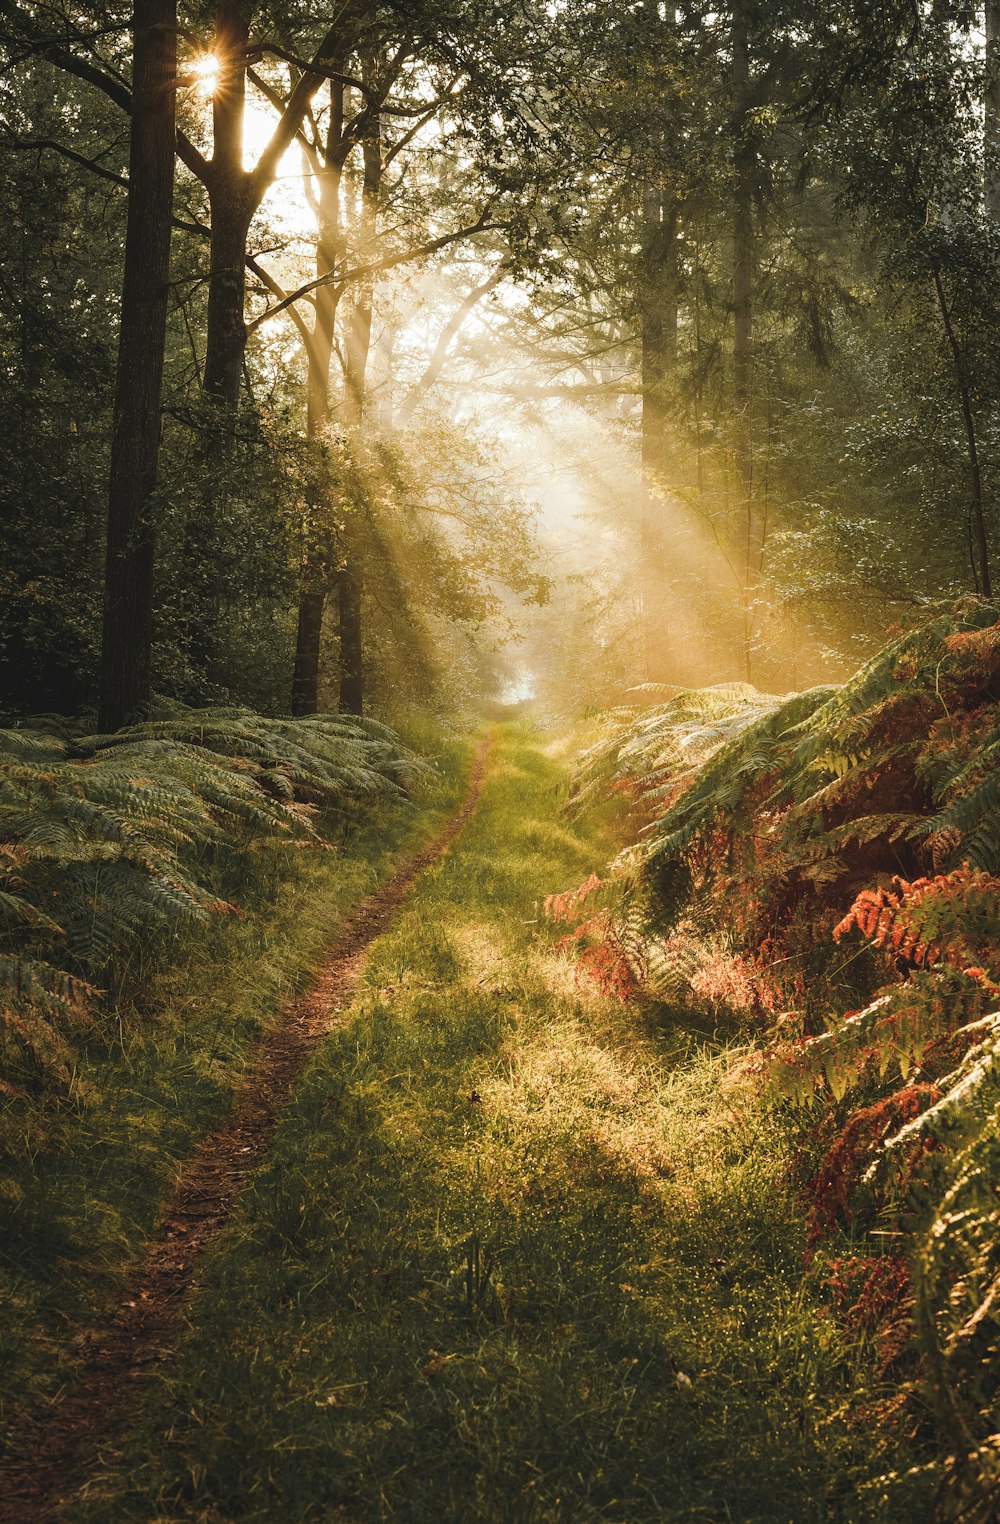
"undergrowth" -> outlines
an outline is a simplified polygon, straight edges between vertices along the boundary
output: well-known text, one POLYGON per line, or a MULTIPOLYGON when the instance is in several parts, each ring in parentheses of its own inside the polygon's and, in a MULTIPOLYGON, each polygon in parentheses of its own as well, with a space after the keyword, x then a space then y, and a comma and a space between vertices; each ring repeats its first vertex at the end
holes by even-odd
MULTIPOLYGON (((399 789, 380 786, 342 814, 345 791, 310 815, 306 847, 297 847, 286 831, 207 844, 185 864, 207 891, 239 902, 241 913, 185 921, 176 936, 133 938, 115 954, 112 987, 76 1037, 64 1084, 20 1087, 0 1099, 0 1370, 0 1426, 7 1430, 20 1411, 51 1396, 65 1377, 68 1359, 119 1296, 176 1175, 198 1139, 219 1119, 264 1030, 288 1000, 305 987, 350 908, 377 887, 398 859, 437 831, 463 795, 469 746, 427 730, 410 738, 418 750, 436 753, 436 769, 404 776, 414 796, 405 808, 399 789)), ((405 761, 412 753, 393 741, 393 754, 405 761)))
POLYGON ((397 799, 426 775, 424 764, 388 729, 374 721, 336 715, 284 722, 238 709, 189 710, 167 705, 159 716, 110 735, 78 736, 47 717, 0 733, 0 1091, 11 1093, 71 1085, 77 1035, 100 1011, 100 985, 120 993, 136 947, 175 942, 191 925, 244 911, 238 894, 245 879, 261 881, 255 860, 279 843, 326 842, 372 805, 397 799))
POLYGON ((666 995, 757 1035, 747 1074, 786 1113, 800 1153, 797 1171, 807 1216, 806 1265, 813 1276, 826 1273, 834 1302, 854 1324, 870 1327, 899 1386, 886 1422, 906 1411, 917 1432, 932 1418, 938 1453, 926 1462, 925 1480, 936 1488, 935 1518, 992 1520, 1000 1481, 1000 780, 1000 625, 997 607, 975 601, 896 638, 844 686, 775 698, 738 685, 682 694, 647 712, 615 715, 581 764, 578 801, 610 794, 629 800, 634 842, 609 871, 548 902, 604 988, 666 995))
POLYGON ((892 1402, 872 1335, 847 1326, 820 1280, 803 1281, 804 1218, 788 1177, 788 1129, 740 1067, 745 1053, 701 1023, 623 1006, 584 978, 541 918, 541 902, 552 886, 577 884, 615 849, 618 813, 608 806, 571 823, 558 815, 566 794, 567 762, 529 734, 501 731, 481 807, 444 860, 426 874, 373 955, 349 1020, 313 1061, 278 1129, 273 1149, 205 1267, 180 1347, 152 1378, 137 1427, 73 1506, 80 1520, 172 1518, 556 1521, 905 1519, 878 1479, 901 1455, 899 1428, 876 1428, 858 1409, 892 1402))

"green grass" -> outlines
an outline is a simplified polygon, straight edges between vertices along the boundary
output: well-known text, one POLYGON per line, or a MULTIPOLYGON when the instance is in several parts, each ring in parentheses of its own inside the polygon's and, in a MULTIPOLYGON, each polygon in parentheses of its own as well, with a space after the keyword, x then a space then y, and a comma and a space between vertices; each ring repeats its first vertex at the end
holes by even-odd
POLYGON ((65 1374, 67 1358, 118 1297, 182 1162, 225 1108, 262 1032, 288 998, 306 987, 347 910, 375 888, 401 856, 434 834, 464 795, 469 745, 446 744, 438 782, 410 807, 382 806, 342 834, 334 852, 272 844, 255 851, 253 871, 227 883, 225 856, 215 866, 220 888, 248 912, 183 931, 173 952, 137 948, 131 968, 117 969, 120 996, 104 1005, 84 1046, 68 1098, 4 1099, 0 1119, 0 1296, 0 1428, 6 1430, 24 1406, 54 1393, 65 1374))
POLYGON ((613 819, 561 820, 568 764, 526 731, 503 729, 482 806, 449 856, 427 873, 374 954, 348 1023, 316 1056, 281 1123, 273 1150, 207 1265, 184 1339, 149 1384, 144 1408, 119 1454, 110 1448, 72 1516, 80 1520, 562 1520, 847 1521, 927 1516, 884 1502, 879 1473, 901 1460, 858 1410, 881 1395, 869 1349, 849 1342, 802 1275, 803 1212, 784 1185, 785 1145, 738 1076, 733 1052, 659 1013, 621 1007, 583 986, 538 914, 543 895, 575 885, 613 849, 613 819))

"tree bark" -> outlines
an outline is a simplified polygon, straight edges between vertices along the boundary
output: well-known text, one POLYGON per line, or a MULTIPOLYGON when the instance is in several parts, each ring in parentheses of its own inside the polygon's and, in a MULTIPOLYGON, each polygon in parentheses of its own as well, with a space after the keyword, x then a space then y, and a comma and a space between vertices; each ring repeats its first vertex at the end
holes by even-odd
MULTIPOLYGON (((305 72, 299 77, 271 140, 253 169, 244 168, 247 58, 253 0, 216 0, 213 51, 221 66, 213 99, 213 154, 200 173, 208 193, 211 221, 211 250, 203 391, 218 407, 216 424, 208 429, 203 452, 205 458, 228 454, 233 447, 243 382, 247 337, 245 318, 247 241, 252 220, 277 173, 282 155, 292 142, 324 75, 305 72)), ((222 579, 219 505, 211 490, 194 503, 185 538, 185 582, 188 589, 188 649, 193 665, 211 678, 218 677, 220 627, 225 591, 222 579)), ((341 44, 339 30, 330 28, 317 51, 317 60, 327 61, 341 44)))
POLYGON ((177 62, 176 0, 135 0, 133 11, 133 93, 130 138, 129 189, 116 396, 112 437, 100 686, 99 725, 104 730, 116 729, 150 694, 155 533, 150 501, 156 483, 168 294, 175 141, 175 97, 177 62))
MULTIPOLYGON (((307 521, 304 530, 302 584, 299 599, 292 695, 292 713, 299 717, 317 712, 319 705, 319 683, 322 634, 329 570, 315 532, 307 521)), ((319 196, 319 224, 315 264, 318 279, 334 272, 340 251, 342 237, 340 199, 343 170, 351 144, 344 139, 344 92, 341 84, 331 81, 331 102, 319 196)), ((315 294, 315 318, 308 358, 307 389, 307 437, 319 445, 328 430, 331 415, 330 378, 339 295, 335 284, 318 285, 315 294)))
MULTIPOLYGON (((364 701, 363 628, 364 557, 359 533, 349 520, 345 536, 345 566, 338 580, 340 640, 340 684, 339 707, 342 712, 361 715, 364 701)), ((347 330, 344 404, 346 421, 350 427, 360 428, 364 421, 366 397, 366 378, 371 339, 374 279, 370 278, 362 283, 356 297, 347 330)), ((363 143, 362 235, 361 258, 365 259, 375 239, 383 168, 380 119, 375 113, 363 143)))
POLYGON ((733 302, 734 310, 733 385, 735 424, 734 458, 745 515, 745 548, 743 578, 743 645, 745 678, 752 682, 753 649, 763 545, 755 511, 753 472, 753 274, 754 242, 753 196, 755 153, 749 116, 752 100, 748 18, 742 0, 735 0, 731 18, 734 166, 733 237, 733 302))
POLYGON ((743 5, 735 4, 733 12, 732 47, 733 123, 734 137, 733 270, 734 330, 733 361, 734 402, 737 416, 737 466, 746 496, 750 496, 752 485, 751 427, 753 336, 753 189, 754 153, 748 117, 751 104, 749 50, 747 20, 743 5))
POLYGON ((364 705, 364 676, 362 642, 362 605, 363 585, 358 559, 349 562, 338 578, 338 600, 340 620, 340 678, 339 709, 343 713, 361 716, 364 705))
POLYGON ((663 490, 668 456, 667 442, 669 417, 667 386, 676 365, 678 316, 678 216, 672 189, 647 183, 643 195, 643 287, 641 329, 641 460, 643 480, 639 531, 640 574, 638 584, 638 615, 642 648, 643 680, 657 681, 669 646, 666 549, 663 490))
MULTIPOLYGON (((345 337, 346 357, 345 384, 345 420, 353 427, 361 424, 364 411, 368 361, 370 349, 373 308, 374 278, 370 276, 359 283, 345 337)), ((362 144, 363 156, 363 176, 360 244, 357 257, 362 265, 370 256, 375 242, 382 175, 381 124, 377 113, 362 144)))
POLYGON ((235 413, 239 403, 246 339, 244 316, 246 281, 245 270, 247 234, 256 205, 251 189, 251 179, 243 163, 246 90, 246 62, 250 23, 244 6, 232 0, 221 0, 217 6, 213 52, 219 63, 218 84, 213 97, 213 153, 207 187, 211 214, 211 249, 204 382, 205 393, 235 413))
POLYGON ((641 332, 641 449, 644 468, 653 477, 662 471, 665 463, 668 414, 666 391, 667 381, 676 364, 678 319, 678 256, 677 243, 678 221, 675 200, 670 189, 646 185, 643 199, 644 246, 643 253, 644 293, 641 332))
POLYGON ((975 563, 973 561, 973 578, 976 590, 988 598, 992 596, 992 588, 985 518, 982 474, 971 389, 964 359, 948 302, 940 269, 935 267, 933 273, 939 309, 946 338, 951 352, 965 429, 970 476, 971 494, 972 526, 979 558, 979 574, 977 583, 975 563))
POLYGON ((1000 220, 1000 0, 985 0, 985 66, 986 70, 984 132, 984 201, 987 214, 995 220, 1000 220))
POLYGON ((310 583, 300 593, 298 609, 295 658, 292 694, 292 714, 297 718, 317 713, 322 630, 326 599, 326 586, 315 586, 310 583))

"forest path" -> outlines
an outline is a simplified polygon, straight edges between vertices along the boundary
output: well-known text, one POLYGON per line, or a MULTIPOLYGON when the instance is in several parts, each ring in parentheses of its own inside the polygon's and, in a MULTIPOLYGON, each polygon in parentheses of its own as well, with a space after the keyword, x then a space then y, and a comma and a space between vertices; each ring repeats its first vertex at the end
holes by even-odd
MULTIPOLYGON (((223 1174, 224 1216, 211 1215, 194 1285, 186 1268, 164 1326, 153 1326, 141 1361, 118 1333, 99 1377, 101 1444, 77 1392, 58 1436, 94 1457, 75 1491, 66 1485, 66 1458, 38 1442, 29 1457, 71 1524, 171 1524, 175 1521, 344 1524, 655 1524, 667 1520, 767 1524, 885 1519, 867 1437, 852 1417, 855 1349, 802 1280, 803 1211, 788 1189, 786 1144, 724 1039, 678 1012, 602 996, 544 920, 540 901, 601 871, 620 842, 614 806, 576 819, 564 813, 574 748, 522 726, 499 725, 479 803, 455 847, 420 875, 405 903, 386 908, 359 978, 355 963, 318 1004, 349 1004, 309 1056, 308 1066, 251 1156, 234 1137, 223 1174)), ((143 1316, 141 1287, 121 1327, 143 1316)))
POLYGON ((478 804, 486 775, 490 740, 485 739, 475 753, 466 800, 436 837, 411 857, 348 918, 310 991, 282 1012, 237 1091, 229 1118, 205 1137, 179 1179, 155 1233, 110 1326, 96 1332, 82 1354, 75 1378, 46 1415, 25 1425, 0 1463, 0 1519, 5 1524, 33 1524, 61 1516, 81 1470, 127 1421, 142 1375, 163 1358, 193 1287, 200 1262, 229 1219, 239 1192, 267 1154, 278 1118, 311 1055, 342 1018, 362 974, 371 945, 388 929, 421 873, 444 854, 458 836, 478 804))
POLYGON ((833 1321, 802 1288, 803 1215, 790 1191, 775 1187, 788 1158, 725 1043, 675 1012, 618 1003, 591 986, 540 914, 545 894, 573 888, 605 864, 619 842, 615 813, 565 816, 571 747, 519 726, 499 727, 481 800, 455 848, 424 874, 371 951, 351 1009, 316 1051, 279 1120, 268 1151, 203 1260, 180 1329, 142 1384, 132 1383, 133 1423, 108 1442, 63 1513, 76 1524, 164 1521, 509 1521, 556 1524, 739 1520, 743 1524, 882 1518, 867 1436, 851 1418, 852 1356, 833 1321))

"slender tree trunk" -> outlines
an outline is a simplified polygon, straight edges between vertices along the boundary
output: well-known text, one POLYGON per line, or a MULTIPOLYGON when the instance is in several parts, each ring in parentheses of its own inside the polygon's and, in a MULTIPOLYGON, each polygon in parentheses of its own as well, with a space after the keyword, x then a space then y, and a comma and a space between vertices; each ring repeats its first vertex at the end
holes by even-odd
MULTIPOLYGON (((358 287, 346 333, 345 418, 349 425, 361 425, 365 408, 367 371, 371 340, 374 286, 373 277, 367 277, 358 287)), ((375 114, 363 142, 363 176, 359 255, 363 261, 372 253, 376 239, 379 202, 383 169, 380 118, 375 114)), ((366 68, 365 73, 370 76, 371 71, 366 68)))
MULTIPOLYGON (((319 705, 319 683, 322 636, 329 573, 327 559, 317 541, 322 536, 319 528, 306 523, 304 533, 302 584, 299 601, 291 710, 296 717, 316 713, 319 705)), ((334 272, 341 244, 340 186, 348 146, 344 141, 344 109, 343 86, 332 81, 330 115, 319 195, 319 231, 316 250, 316 275, 321 278, 334 272)), ((307 392, 307 436, 318 444, 326 434, 330 421, 330 379, 339 296, 333 284, 318 287, 315 294, 315 319, 308 359, 307 392)), ((322 503, 320 513, 329 506, 322 503)))
POLYGON ((106 730, 117 728, 150 693, 155 536, 150 500, 156 482, 168 294, 174 160, 177 35, 176 0, 135 0, 133 11, 133 100, 131 124, 128 210, 116 394, 111 455, 105 589, 101 663, 99 725, 106 730))
MULTIPOLYGON (((971 389, 962 350, 955 329, 940 270, 936 266, 933 273, 940 315, 951 353, 965 430, 970 474, 972 525, 979 558, 979 579, 975 590, 987 597, 992 597, 992 588, 985 518, 983 483, 971 389)), ((975 565, 972 574, 975 582, 975 565)))
MULTIPOLYGON (((338 580, 340 640, 340 708, 342 712, 360 715, 363 711, 364 691, 363 651, 363 611, 364 557, 357 526, 349 517, 345 537, 345 566, 338 580)), ((373 281, 369 280, 360 285, 346 333, 345 417, 349 426, 360 428, 364 421, 366 376, 370 350, 373 306, 373 281)), ((376 114, 363 144, 364 167, 362 201, 362 258, 375 241, 382 175, 381 124, 376 114)))
POLYGON ((364 706, 364 675, 362 641, 362 607, 363 585, 359 558, 353 558, 338 577, 338 601, 340 621, 340 711, 347 714, 362 715, 364 706))
POLYGON ((984 133, 984 201, 987 214, 996 220, 1000 220, 1000 0, 985 0, 985 61, 986 71, 984 133))
POLYGON ((734 160, 733 247, 733 285, 734 321, 733 372, 735 427, 735 464, 741 493, 745 506, 745 539, 743 609, 743 645, 746 681, 752 681, 752 653, 759 580, 758 571, 762 547, 754 507, 753 482, 753 268, 754 248, 753 193, 755 155, 748 116, 752 105, 748 20, 743 4, 736 0, 732 17, 732 69, 734 160))
POLYGON ((734 7, 732 47, 733 59, 734 145, 733 266, 734 336, 733 359, 734 401, 737 413, 737 466, 745 491, 749 496, 752 481, 751 432, 753 333, 753 188, 754 154, 747 117, 750 106, 750 69, 746 16, 741 4, 734 7))
POLYGON ((221 0, 216 9, 214 52, 220 64, 218 84, 213 97, 213 154, 208 186, 211 214, 211 261, 208 303, 204 387, 206 394, 234 412, 239 405, 246 340, 244 313, 246 282, 245 268, 247 235, 255 208, 248 175, 243 165, 246 91, 246 63, 249 23, 245 7, 236 0, 221 0))
MULTIPOLYGON (((203 457, 225 458, 233 448, 243 382, 247 336, 245 318, 247 241, 251 222, 277 171, 282 152, 290 145, 323 76, 306 72, 298 79, 274 137, 254 170, 244 168, 247 55, 253 0, 216 0, 213 50, 221 65, 213 101, 213 153, 204 176, 211 212, 211 257, 203 389, 207 398, 218 405, 217 416, 208 432, 203 457)), ((205 492, 190 518, 185 548, 189 611, 189 650, 193 663, 211 677, 218 673, 219 642, 224 593, 219 504, 213 492, 205 492)), ((318 49, 318 57, 328 61, 338 48, 338 32, 331 28, 318 49)), ((355 7, 348 6, 340 11, 341 26, 355 7)), ((305 628, 316 622, 310 614, 305 628)))
POLYGON ((671 190, 646 185, 643 207, 644 239, 643 261, 644 290, 641 336, 641 399, 642 403, 641 442, 642 461, 648 475, 655 477, 665 466, 668 416, 666 389, 668 379, 676 364, 678 317, 678 219, 674 198, 671 190))
MULTIPOLYGON (((641 318, 640 329, 641 363, 640 381, 641 397, 640 447, 642 474, 639 532, 638 620, 640 629, 642 674, 645 681, 656 680, 669 641, 666 556, 663 490, 668 456, 668 385, 676 364, 678 316, 678 221, 676 199, 663 167, 659 134, 653 134, 642 200, 641 318)), ((645 0, 645 20, 656 55, 665 47, 676 23, 675 8, 669 4, 663 17, 657 0, 645 0)))
POLYGON ((242 384, 246 339, 244 310, 246 243, 254 208, 249 178, 243 166, 246 89, 246 63, 249 28, 248 9, 237 0, 217 0, 213 52, 220 68, 213 98, 213 151, 205 179, 210 209, 211 234, 203 392, 210 403, 197 453, 203 480, 190 499, 182 552, 183 618, 188 661, 196 673, 213 682, 220 678, 222 613, 225 591, 222 500, 213 469, 224 463, 233 451, 242 384))
POLYGON ((656 680, 668 640, 663 490, 668 454, 667 445, 669 417, 667 388, 676 364, 678 313, 678 220, 675 200, 671 189, 647 183, 643 197, 643 297, 641 331, 641 460, 643 477, 640 528, 639 618, 641 626, 643 678, 647 681, 656 680))

